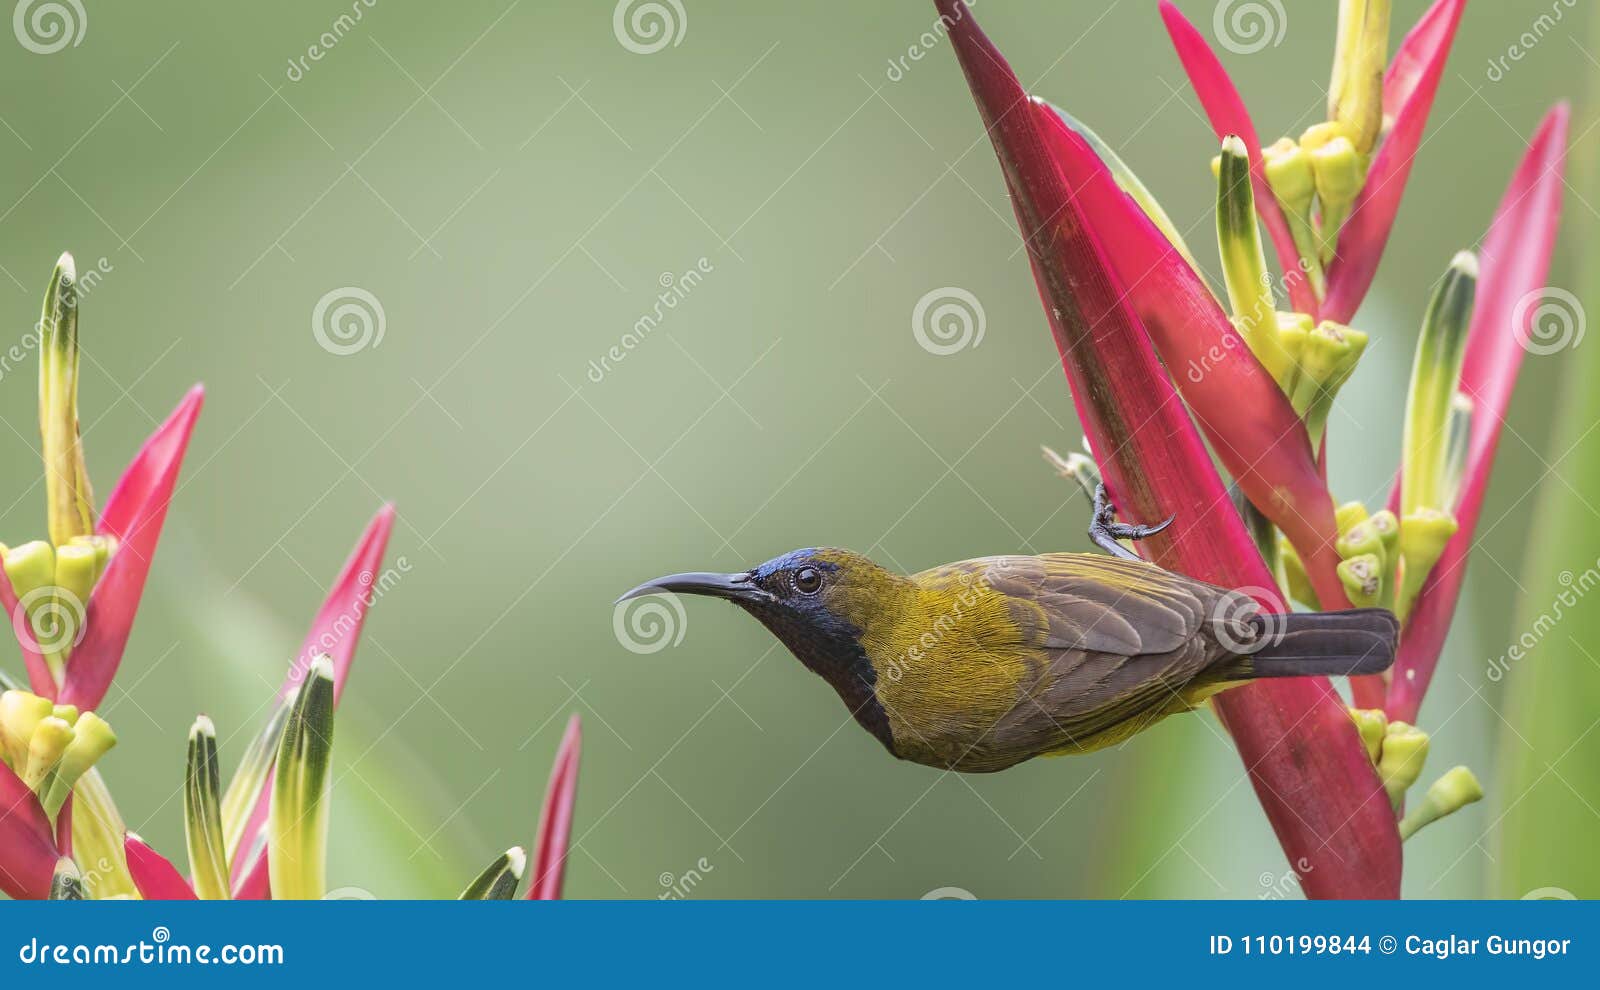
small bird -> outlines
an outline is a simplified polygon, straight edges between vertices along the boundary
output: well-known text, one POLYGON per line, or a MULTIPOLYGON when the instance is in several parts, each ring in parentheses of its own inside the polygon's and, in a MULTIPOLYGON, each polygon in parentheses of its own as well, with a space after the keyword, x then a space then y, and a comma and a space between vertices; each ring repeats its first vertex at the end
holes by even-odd
POLYGON ((1168 715, 1192 709, 1219 691, 1259 678, 1380 673, 1392 664, 1399 628, 1393 613, 1371 608, 1321 613, 1265 614, 1249 595, 1187 578, 1139 559, 1116 541, 1148 536, 1166 526, 1119 525, 1102 489, 1097 493, 1090 536, 1112 556, 1089 553, 996 556, 951 563, 905 577, 849 550, 819 547, 792 551, 742 573, 676 573, 639 585, 617 601, 669 592, 729 599, 762 622, 803 664, 831 684, 859 723, 899 759, 965 772, 996 772, 1036 756, 1087 752, 1123 741, 1168 715))

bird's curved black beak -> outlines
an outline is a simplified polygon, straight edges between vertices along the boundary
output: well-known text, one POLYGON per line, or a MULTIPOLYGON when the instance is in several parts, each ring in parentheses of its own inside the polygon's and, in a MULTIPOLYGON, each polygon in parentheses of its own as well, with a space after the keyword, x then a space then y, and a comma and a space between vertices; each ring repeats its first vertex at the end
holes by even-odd
POLYGON ((750 572, 727 574, 708 572, 685 572, 660 577, 644 583, 627 592, 617 599, 617 604, 632 599, 655 594, 670 593, 690 594, 727 599, 742 604, 760 604, 773 601, 775 596, 756 585, 750 572))

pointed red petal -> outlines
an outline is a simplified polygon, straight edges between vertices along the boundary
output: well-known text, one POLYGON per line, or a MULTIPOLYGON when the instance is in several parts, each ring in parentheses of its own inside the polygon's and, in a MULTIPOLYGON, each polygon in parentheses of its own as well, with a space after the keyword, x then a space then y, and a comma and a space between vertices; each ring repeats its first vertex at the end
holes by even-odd
POLYGON ((395 519, 395 507, 390 504, 382 507, 373 518, 335 580, 315 619, 280 693, 283 699, 291 698, 298 689, 305 672, 318 654, 327 653, 334 662, 335 702, 342 696, 367 612, 377 596, 374 589, 395 519))
POLYGON ((1548 289, 1546 282, 1559 219, 1570 112, 1563 102, 1548 112, 1507 188, 1480 250, 1480 276, 1461 377, 1461 390, 1474 401, 1467 465, 1457 517, 1459 528, 1420 593, 1403 636, 1388 700, 1390 718, 1414 722, 1452 621, 1501 428, 1528 342, 1536 339, 1529 329, 1536 307, 1548 289))
POLYGON ((0 764, 0 890, 13 899, 46 899, 49 895, 56 862, 59 856, 49 821, 36 795, 4 764, 0 764))
MULTIPOLYGON (((395 507, 388 503, 376 513, 339 572, 317 614, 278 696, 285 701, 293 697, 313 659, 322 652, 331 656, 334 665, 335 705, 341 699, 368 610, 381 592, 380 569, 395 520, 395 507)), ((266 863, 264 852, 251 861, 241 854, 231 866, 236 898, 268 897, 266 863)), ((247 850, 267 818, 269 778, 252 809, 240 848, 247 850)))
POLYGON ((4 569, 0 566, 0 607, 10 622, 14 636, 22 653, 29 680, 31 693, 41 697, 55 699, 59 689, 49 668, 43 657, 36 648, 37 640, 29 625, 25 610, 21 608, 13 587, 4 569))
POLYGON ((1394 123, 1373 159, 1368 178, 1338 239, 1338 253, 1328 270, 1328 288, 1323 317, 1347 324, 1354 316, 1369 289, 1395 220, 1410 170, 1421 144, 1424 129, 1466 0, 1437 0, 1403 41, 1384 79, 1384 112, 1394 123))
POLYGON ((1261 366, 1200 277, 1137 203, 1123 191, 1090 145, 1047 103, 1035 100, 1038 123, 1087 226, 1098 235, 1105 255, 1180 393, 1224 465, 1254 503, 1288 536, 1303 558, 1325 608, 1349 606, 1337 569, 1335 509, 1302 422, 1271 375, 1261 366))
POLYGON ((189 392, 166 421, 149 438, 124 473, 108 501, 97 531, 117 538, 118 547, 90 597, 85 614, 83 639, 73 649, 58 700, 87 711, 99 706, 121 662, 191 434, 203 404, 204 388, 197 385, 189 392))
POLYGON ((543 803, 532 865, 532 877, 526 898, 532 900, 551 900, 561 898, 577 786, 581 741, 581 724, 579 716, 575 713, 570 718, 553 765, 543 803))
POLYGON ((198 900, 195 892, 172 863, 158 853, 136 836, 130 833, 125 836, 125 850, 129 873, 144 900, 198 900))
POLYGON ((1256 209, 1272 241, 1293 308, 1314 317, 1318 314, 1318 301, 1300 266, 1300 258, 1287 222, 1266 181, 1259 139, 1247 109, 1231 79, 1204 37, 1169 0, 1161 0, 1160 14, 1190 82, 1213 128, 1218 142, 1231 135, 1237 135, 1246 146, 1249 156, 1256 209))
MULTIPOLYGON (((1270 609, 1286 607, 1272 578, 1251 542, 1104 254, 1058 168, 1016 76, 958 0, 936 0, 1002 166, 1076 404, 1113 496, 1129 518, 1153 520, 1176 514, 1174 526, 1141 544, 1158 564, 1221 585, 1246 589, 1270 609)), ((1325 897, 1397 897, 1400 859, 1399 840, 1388 802, 1342 703, 1325 677, 1260 682, 1217 696, 1217 708, 1233 734, 1267 815, 1309 895, 1325 897)))

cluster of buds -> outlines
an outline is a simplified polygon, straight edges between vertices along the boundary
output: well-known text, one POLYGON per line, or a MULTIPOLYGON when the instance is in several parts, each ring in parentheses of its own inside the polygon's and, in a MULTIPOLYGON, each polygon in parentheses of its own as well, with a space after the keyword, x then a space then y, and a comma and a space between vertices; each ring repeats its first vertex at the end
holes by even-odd
MULTIPOLYGON (((1406 412, 1399 494, 1394 506, 1371 513, 1361 502, 1349 502, 1336 509, 1338 574, 1352 605, 1390 608, 1404 622, 1459 525, 1455 516, 1466 469, 1473 403, 1461 388, 1462 363, 1474 306, 1477 266, 1475 254, 1460 252, 1436 288, 1425 315, 1414 362, 1406 412)), ((1293 598, 1313 608, 1319 605, 1302 562, 1286 539, 1278 543, 1281 582, 1293 598)))
MULTIPOLYGON (((1374 709, 1350 709, 1351 716, 1396 813, 1404 812, 1407 793, 1420 777, 1429 752, 1430 735, 1410 723, 1389 720, 1383 711, 1374 709)), ((1400 819, 1398 827, 1402 839, 1408 839, 1421 828, 1481 799, 1485 795, 1473 772, 1465 766, 1455 766, 1428 786, 1422 800, 1400 819)))
POLYGON ((93 712, 80 712, 73 705, 61 705, 22 690, 8 690, 0 695, 0 761, 36 795, 52 821, 60 812, 77 783, 118 741, 110 725, 93 712))
MULTIPOLYGON (((38 393, 49 538, 0 548, 0 609, 7 614, 27 671, 29 692, 16 687, 0 672, 0 890, 13 898, 316 898, 325 894, 328 814, 334 712, 351 667, 395 516, 392 505, 379 510, 335 580, 258 736, 245 752, 225 792, 221 787, 215 726, 203 715, 190 728, 184 790, 185 837, 192 882, 127 827, 95 764, 117 741, 109 726, 92 711, 101 704, 122 661, 181 465, 204 399, 197 385, 147 440, 96 512, 78 422, 78 294, 72 257, 63 254, 52 274, 37 332, 42 357, 38 393), (92 875, 81 872, 76 863, 94 863, 92 875)), ((560 897, 576 789, 580 732, 575 715, 562 742, 543 810, 535 856, 509 849, 461 896, 508 897, 531 866, 530 899, 560 897)))
MULTIPOLYGON (((1342 323, 1295 310, 1278 310, 1256 220, 1250 150, 1235 133, 1222 140, 1222 154, 1210 161, 1219 186, 1216 201, 1216 235, 1234 326, 1305 423, 1311 446, 1320 447, 1334 400, 1366 350, 1366 334, 1342 323)), ((1343 136, 1327 138, 1345 125, 1328 121, 1314 126, 1289 153, 1281 142, 1266 151, 1267 176, 1278 176, 1272 189, 1294 233, 1294 242, 1299 250, 1298 269, 1309 277, 1318 300, 1325 290, 1322 252, 1331 257, 1338 223, 1347 215, 1366 177, 1366 158, 1343 136), (1291 181, 1285 159, 1304 171, 1293 202, 1286 202, 1280 189, 1291 181), (1307 150, 1315 132, 1323 143, 1307 150), (1329 178, 1338 164, 1339 182, 1329 178), (1334 201, 1330 189, 1338 189, 1342 197, 1334 201), (1314 201, 1320 203, 1320 214, 1311 209, 1314 201)))

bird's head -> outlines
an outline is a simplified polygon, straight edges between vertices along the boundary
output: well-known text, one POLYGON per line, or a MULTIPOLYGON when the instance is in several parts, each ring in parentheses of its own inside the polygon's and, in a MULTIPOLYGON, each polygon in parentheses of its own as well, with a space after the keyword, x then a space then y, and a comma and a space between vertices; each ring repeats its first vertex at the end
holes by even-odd
POLYGON ((807 548, 790 552, 738 573, 690 572, 667 575, 637 586, 617 601, 664 593, 698 595, 728 599, 761 621, 805 665, 828 680, 867 728, 878 734, 882 713, 872 696, 877 676, 870 656, 872 644, 884 638, 906 596, 916 593, 912 582, 857 553, 835 548, 807 548))

